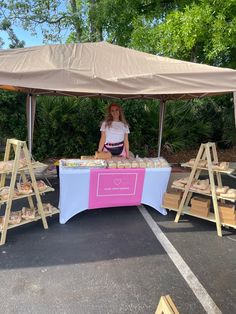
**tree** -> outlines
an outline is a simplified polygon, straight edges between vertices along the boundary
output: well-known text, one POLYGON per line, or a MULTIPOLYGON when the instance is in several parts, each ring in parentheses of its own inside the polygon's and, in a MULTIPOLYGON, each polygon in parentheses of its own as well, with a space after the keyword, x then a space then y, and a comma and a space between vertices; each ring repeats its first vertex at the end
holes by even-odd
POLYGON ((45 42, 56 41, 60 41, 61 37, 61 33, 65 28, 73 30, 75 29, 79 37, 81 30, 80 24, 81 16, 79 15, 80 1, 70 0, 67 7, 64 3, 64 1, 50 0, 35 0, 37 1, 27 0, 16 1, 14 0, 0 0, 1 10, 1 16, 5 19, 10 20, 15 26, 19 26, 26 30, 31 31, 32 35, 36 36, 39 28, 41 29, 45 42))
POLYGON ((144 50, 158 54, 196 62, 202 62, 219 66, 223 66, 236 67, 236 59, 235 55, 236 47, 236 0, 203 0, 186 6, 181 10, 173 10, 162 20, 149 20, 139 17, 136 20, 136 25, 132 37, 131 45, 138 49, 144 50))
POLYGON ((174 0, 104 0, 69 0, 65 5, 65 1, 53 0, 22 0, 18 1, 12 0, 2 0, 0 3, 2 10, 2 16, 13 23, 31 31, 32 35, 36 35, 38 28, 40 28, 45 42, 62 41, 62 34, 67 32, 68 41, 80 42, 87 41, 100 41, 105 39, 111 42, 125 46, 129 45, 132 33, 134 29, 134 22, 136 17, 141 15, 150 20, 156 19, 157 20, 162 19, 170 10, 179 8, 192 1, 186 0, 182 0, 178 1, 174 0))
MULTIPOLYGON (((9 48, 13 49, 14 48, 20 48, 24 47, 25 43, 23 40, 19 40, 14 31, 12 27, 11 23, 8 19, 4 19, 0 24, 0 30, 6 31, 8 35, 9 39, 11 43, 10 42, 9 48)), ((2 45, 4 44, 2 40, 1 46, 2 45)))

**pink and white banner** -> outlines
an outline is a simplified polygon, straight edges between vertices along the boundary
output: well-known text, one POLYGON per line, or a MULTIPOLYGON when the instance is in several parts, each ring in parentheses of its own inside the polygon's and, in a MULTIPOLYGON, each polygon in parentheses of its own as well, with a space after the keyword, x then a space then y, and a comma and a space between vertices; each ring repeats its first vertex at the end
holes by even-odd
POLYGON ((137 168, 139 169, 91 169, 90 174, 89 204, 89 208, 98 208, 120 206, 125 206, 140 205, 142 197, 143 187, 145 173, 145 169, 137 168))

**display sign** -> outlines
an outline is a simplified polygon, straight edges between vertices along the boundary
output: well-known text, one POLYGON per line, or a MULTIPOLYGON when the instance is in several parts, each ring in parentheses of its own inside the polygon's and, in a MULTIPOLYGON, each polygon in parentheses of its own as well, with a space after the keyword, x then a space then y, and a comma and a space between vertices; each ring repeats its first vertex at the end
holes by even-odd
POLYGON ((136 169, 91 169, 90 174, 89 206, 89 208, 97 208, 119 206, 123 206, 140 205, 142 196, 143 186, 144 181, 145 169, 136 169))

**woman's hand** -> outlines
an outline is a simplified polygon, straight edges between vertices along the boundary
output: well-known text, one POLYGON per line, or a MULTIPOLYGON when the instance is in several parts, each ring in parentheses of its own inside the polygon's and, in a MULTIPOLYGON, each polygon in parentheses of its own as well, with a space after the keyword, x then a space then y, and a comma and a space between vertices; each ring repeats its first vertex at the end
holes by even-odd
POLYGON ((129 159, 129 144, 128 135, 126 132, 124 139, 124 145, 126 154, 126 158, 129 159))

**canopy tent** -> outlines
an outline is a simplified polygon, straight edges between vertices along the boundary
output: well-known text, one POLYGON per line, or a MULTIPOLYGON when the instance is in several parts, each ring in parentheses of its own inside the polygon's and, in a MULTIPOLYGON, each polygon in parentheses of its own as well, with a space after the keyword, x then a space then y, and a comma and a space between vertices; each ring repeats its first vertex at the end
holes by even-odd
MULTIPOLYGON (((98 97, 128 99, 159 99, 161 103, 159 142, 160 147, 164 113, 164 104, 166 100, 177 99, 184 99, 215 95, 236 91, 236 71, 231 69, 210 66, 161 57, 103 42, 94 43, 51 45, 5 50, 0 50, 0 89, 24 92, 30 95, 46 94, 51 95, 64 95, 84 97, 98 97)), ((28 135, 29 140, 32 135, 32 123, 28 135)), ((28 103, 28 109, 33 102, 30 96, 28 103)), ((32 117, 32 107, 27 116, 32 117)))

